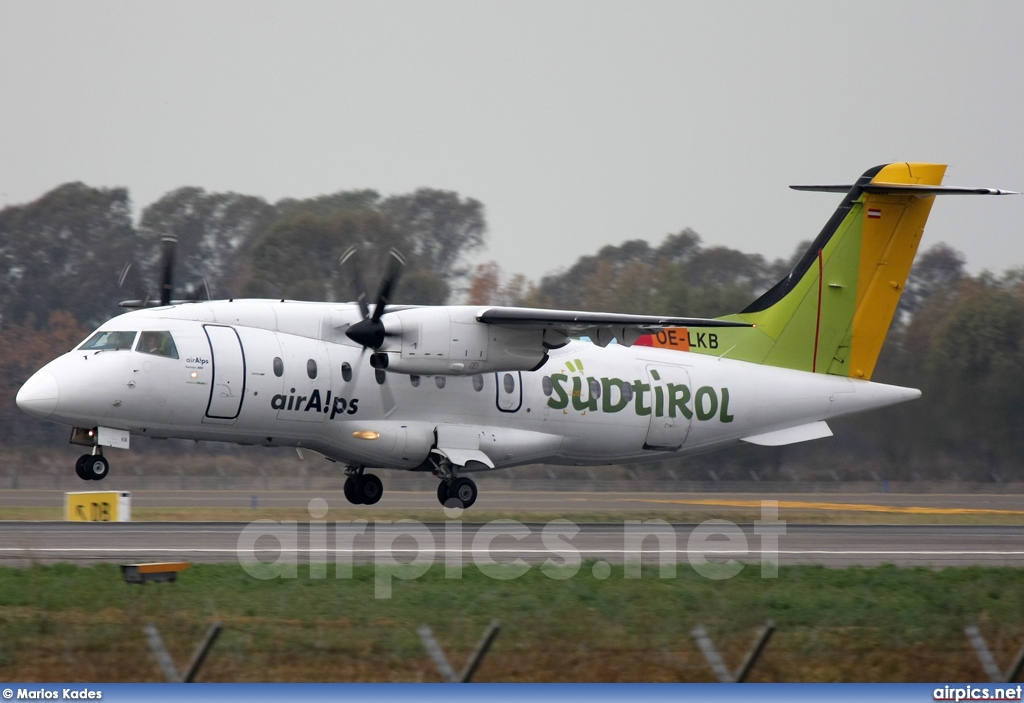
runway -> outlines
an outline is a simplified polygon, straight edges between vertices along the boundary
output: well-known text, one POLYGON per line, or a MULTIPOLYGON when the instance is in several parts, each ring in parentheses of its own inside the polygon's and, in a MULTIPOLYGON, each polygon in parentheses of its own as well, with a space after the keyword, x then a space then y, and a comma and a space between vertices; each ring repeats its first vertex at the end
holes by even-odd
MULTIPOLYGON (((781 509, 934 514, 974 514, 1019 515, 1024 524, 1024 501, 1020 494, 922 493, 809 493, 766 491, 762 494, 721 492, 688 493, 628 491, 539 491, 491 490, 481 481, 480 496, 472 511, 514 511, 524 513, 564 514, 603 511, 642 512, 720 512, 722 508, 755 510, 762 499, 777 500, 781 509)), ((132 505, 137 508, 305 508, 314 497, 326 500, 331 509, 353 509, 353 520, 363 508, 349 506, 341 491, 291 490, 230 490, 132 490, 132 505)), ((405 491, 386 489, 383 499, 373 508, 384 510, 431 510, 440 512, 433 490, 405 491)), ((0 508, 63 506, 63 490, 21 489, 0 491, 0 508)), ((74 490, 119 490, 113 481, 108 485, 83 484, 74 490)))
POLYGON ((416 563, 507 564, 519 559, 529 564, 575 564, 588 562, 670 564, 699 568, 706 563, 736 562, 758 565, 818 564, 833 567, 890 565, 935 567, 981 565, 1024 566, 1024 525, 817 525, 774 523, 735 525, 722 521, 709 525, 625 522, 575 525, 566 521, 527 524, 502 521, 480 524, 453 520, 441 523, 340 521, 305 523, 262 521, 251 523, 128 523, 0 522, 0 565, 21 566, 33 563, 130 563, 156 561, 186 561, 194 563, 314 562, 390 565, 416 563))

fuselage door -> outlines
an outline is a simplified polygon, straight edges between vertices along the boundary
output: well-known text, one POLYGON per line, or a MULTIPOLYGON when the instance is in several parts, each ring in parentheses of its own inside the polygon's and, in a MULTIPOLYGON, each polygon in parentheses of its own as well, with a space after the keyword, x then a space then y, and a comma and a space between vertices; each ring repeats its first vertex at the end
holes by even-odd
POLYGON ((497 385, 496 396, 497 407, 501 412, 515 413, 522 407, 522 381, 520 371, 495 373, 496 387, 497 385))
POLYGON ((688 373, 683 367, 659 364, 646 366, 650 390, 644 391, 644 397, 641 402, 650 409, 650 421, 644 449, 669 451, 679 449, 686 440, 690 427, 690 419, 692 404, 688 373))
POLYGON ((206 413, 207 417, 217 419, 234 419, 238 417, 245 389, 245 360, 240 340, 237 333, 233 328, 225 326, 204 325, 204 330, 210 343, 212 357, 213 377, 210 397, 206 413))

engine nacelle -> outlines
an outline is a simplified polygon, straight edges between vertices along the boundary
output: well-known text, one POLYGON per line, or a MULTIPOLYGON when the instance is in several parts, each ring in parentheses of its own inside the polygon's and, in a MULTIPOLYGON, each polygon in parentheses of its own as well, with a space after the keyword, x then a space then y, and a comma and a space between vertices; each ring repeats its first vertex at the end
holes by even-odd
POLYGON ((338 424, 334 435, 323 449, 313 448, 329 456, 333 456, 352 464, 362 464, 366 466, 386 468, 415 469, 423 464, 435 442, 435 425, 422 422, 392 421, 383 420, 363 421, 347 420, 338 424))
POLYGON ((508 371, 526 371, 538 368, 548 359, 544 330, 506 328, 477 322, 476 317, 484 308, 472 306, 446 306, 405 309, 387 313, 382 319, 386 332, 385 344, 371 357, 371 364, 386 371, 414 375, 464 375, 508 371))

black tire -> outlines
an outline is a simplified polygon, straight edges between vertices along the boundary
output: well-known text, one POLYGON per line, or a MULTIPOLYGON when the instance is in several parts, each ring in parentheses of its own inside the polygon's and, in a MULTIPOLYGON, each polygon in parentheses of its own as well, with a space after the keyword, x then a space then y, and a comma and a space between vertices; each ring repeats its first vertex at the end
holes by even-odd
POLYGON ((448 496, 449 500, 454 498, 461 503, 464 509, 471 507, 477 499, 478 491, 475 483, 471 479, 464 477, 453 480, 448 489, 448 496))
POLYGON ((352 504, 357 505, 362 503, 361 497, 362 491, 361 489, 362 477, 354 476, 349 476, 344 483, 343 492, 347 500, 352 504))
POLYGON ((89 456, 87 461, 83 465, 83 474, 87 476, 89 480, 99 481, 105 478, 109 472, 109 464, 104 456, 98 455, 93 456, 89 456))
POLYGON ((360 492, 361 502, 366 505, 371 505, 379 502, 383 494, 383 488, 381 480, 376 476, 372 474, 363 474, 360 492))
POLYGON ((448 499, 449 495, 449 484, 445 480, 441 480, 439 484, 437 490, 437 497, 440 504, 444 506, 448 499))
POLYGON ((91 455, 82 455, 76 460, 75 469, 76 475, 83 480, 91 480, 91 477, 86 472, 86 462, 92 458, 91 455))

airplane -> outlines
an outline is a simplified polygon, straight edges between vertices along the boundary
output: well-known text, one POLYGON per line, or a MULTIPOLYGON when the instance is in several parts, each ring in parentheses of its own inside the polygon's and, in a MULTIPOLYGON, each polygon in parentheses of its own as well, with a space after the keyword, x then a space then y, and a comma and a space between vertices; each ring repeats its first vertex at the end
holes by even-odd
POLYGON ((394 251, 372 310, 364 294, 352 303, 251 299, 172 301, 169 263, 159 301, 129 301, 122 305, 139 308, 108 320, 76 348, 41 367, 20 389, 15 402, 28 415, 71 426, 71 443, 90 448, 76 463, 76 475, 85 480, 102 480, 110 471, 104 447, 129 448, 131 437, 178 438, 311 450, 345 467, 344 495, 352 504, 376 504, 384 494, 381 480, 366 468, 427 472, 438 478, 437 498, 442 505, 468 508, 477 500, 477 485, 467 474, 534 463, 586 466, 658 461, 745 443, 778 446, 831 436, 830 419, 919 398, 920 390, 872 382, 871 376, 937 194, 1008 194, 1006 190, 941 186, 945 164, 894 163, 871 168, 852 184, 791 186, 799 190, 844 194, 838 208, 789 274, 739 313, 711 319, 484 306, 425 306, 389 304, 404 263, 394 251))

